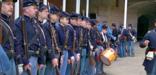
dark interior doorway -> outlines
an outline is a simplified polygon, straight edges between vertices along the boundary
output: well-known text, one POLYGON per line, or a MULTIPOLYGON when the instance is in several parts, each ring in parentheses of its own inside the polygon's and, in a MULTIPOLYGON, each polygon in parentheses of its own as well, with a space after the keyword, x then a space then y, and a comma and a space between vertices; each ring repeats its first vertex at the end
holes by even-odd
POLYGON ((148 30, 150 22, 149 23, 149 18, 144 15, 143 15, 138 18, 137 31, 137 40, 141 40, 144 36, 148 30))

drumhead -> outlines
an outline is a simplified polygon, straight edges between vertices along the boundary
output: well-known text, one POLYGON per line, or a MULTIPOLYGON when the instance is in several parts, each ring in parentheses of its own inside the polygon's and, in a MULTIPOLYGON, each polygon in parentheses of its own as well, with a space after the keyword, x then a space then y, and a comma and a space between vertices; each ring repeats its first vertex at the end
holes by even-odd
POLYGON ((107 66, 110 66, 111 64, 111 62, 109 61, 110 60, 105 57, 104 57, 102 58, 101 59, 101 60, 103 63, 104 64, 107 66))

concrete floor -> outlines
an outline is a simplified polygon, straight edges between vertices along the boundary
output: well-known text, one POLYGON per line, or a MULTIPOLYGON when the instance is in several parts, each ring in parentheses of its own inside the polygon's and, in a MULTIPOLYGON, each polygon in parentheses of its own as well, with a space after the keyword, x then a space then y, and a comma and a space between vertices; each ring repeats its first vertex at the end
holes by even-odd
POLYGON ((104 66, 104 70, 106 73, 106 75, 146 75, 145 70, 144 72, 144 67, 142 65, 143 60, 145 55, 144 56, 145 49, 143 49, 139 48, 138 44, 136 44, 135 47, 135 54, 136 52, 135 57, 130 57, 118 58, 117 61, 113 62, 111 66, 104 66))

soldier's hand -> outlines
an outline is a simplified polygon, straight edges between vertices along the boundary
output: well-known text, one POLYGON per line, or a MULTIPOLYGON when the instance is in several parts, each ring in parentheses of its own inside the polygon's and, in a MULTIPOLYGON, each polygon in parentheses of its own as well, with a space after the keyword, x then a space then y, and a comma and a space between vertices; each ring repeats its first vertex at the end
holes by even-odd
POLYGON ((93 50, 94 46, 92 45, 91 44, 90 49, 93 50))
POLYGON ((59 52, 61 52, 61 49, 58 47, 56 47, 56 50, 59 52))
POLYGON ((150 41, 149 40, 145 40, 144 43, 144 45, 148 46, 146 45, 148 45, 150 41))
POLYGON ((63 63, 63 61, 64 55, 61 56, 61 61, 60 61, 62 65, 63 63))
POLYGON ((31 70, 31 64, 27 64, 25 65, 24 66, 24 70, 31 70))
POLYGON ((19 75, 21 75, 23 71, 23 64, 19 64, 17 65, 18 69, 19 75))
POLYGON ((52 63, 53 67, 59 66, 58 65, 58 60, 59 59, 56 58, 52 59, 52 63))
POLYGON ((71 58, 70 56, 71 63, 74 64, 75 58, 73 55, 71 58))
POLYGON ((39 64, 39 69, 43 69, 45 66, 44 64, 39 64))
POLYGON ((76 54, 76 61, 80 61, 80 54, 78 54, 80 53, 76 54))

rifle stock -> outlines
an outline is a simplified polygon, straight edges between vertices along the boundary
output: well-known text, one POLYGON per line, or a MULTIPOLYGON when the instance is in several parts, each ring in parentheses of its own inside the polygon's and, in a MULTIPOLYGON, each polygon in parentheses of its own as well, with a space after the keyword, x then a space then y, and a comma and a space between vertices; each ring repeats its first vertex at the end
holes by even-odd
POLYGON ((55 67, 56 71, 56 75, 61 75, 59 71, 59 67, 57 66, 55 67))
MULTIPOLYGON (((51 39, 53 50, 57 50, 55 51, 59 53, 59 62, 58 63, 59 65, 58 65, 55 67, 56 75, 61 75, 59 71, 60 71, 59 68, 60 62, 61 60, 61 51, 59 47, 58 48, 57 38, 56 40, 57 35, 56 37, 56 32, 55 28, 51 25, 50 17, 48 15, 49 20, 50 30, 51 37, 52 41, 51 39)), ((48 8, 49 12, 50 10, 50 5, 48 1, 47 0, 48 8)))
MULTIPOLYGON (((76 31, 74 29, 74 33, 73 44, 73 49, 71 50, 75 51, 76 49, 76 31)), ((71 62, 71 75, 74 75, 74 64, 75 63, 71 62)), ((72 60, 71 59, 71 61, 72 61, 72 60)))
POLYGON ((91 36, 90 34, 91 34, 90 30, 88 34, 89 38, 88 40, 90 49, 89 56, 89 61, 92 66, 95 66, 96 63, 94 57, 93 56, 93 52, 92 45, 90 40, 91 36))
MULTIPOLYGON (((23 0, 19 0, 20 2, 20 8, 21 6, 20 11, 20 15, 22 16, 21 19, 22 30, 23 38, 24 52, 24 57, 22 57, 28 60, 29 57, 28 52, 28 44, 27 40, 28 42, 26 30, 26 25, 24 24, 26 24, 25 20, 23 16, 23 0)), ((30 70, 26 70, 26 72, 29 74, 27 75, 31 75, 31 71, 30 70)))
POLYGON ((71 74, 69 75, 74 75, 74 64, 75 63, 71 62, 71 74))
MULTIPOLYGON (((0 45, 2 42, 2 26, 0 24, 0 45)), ((0 13, 1 15, 1 11, 2 1, 0 1, 0 13)))

